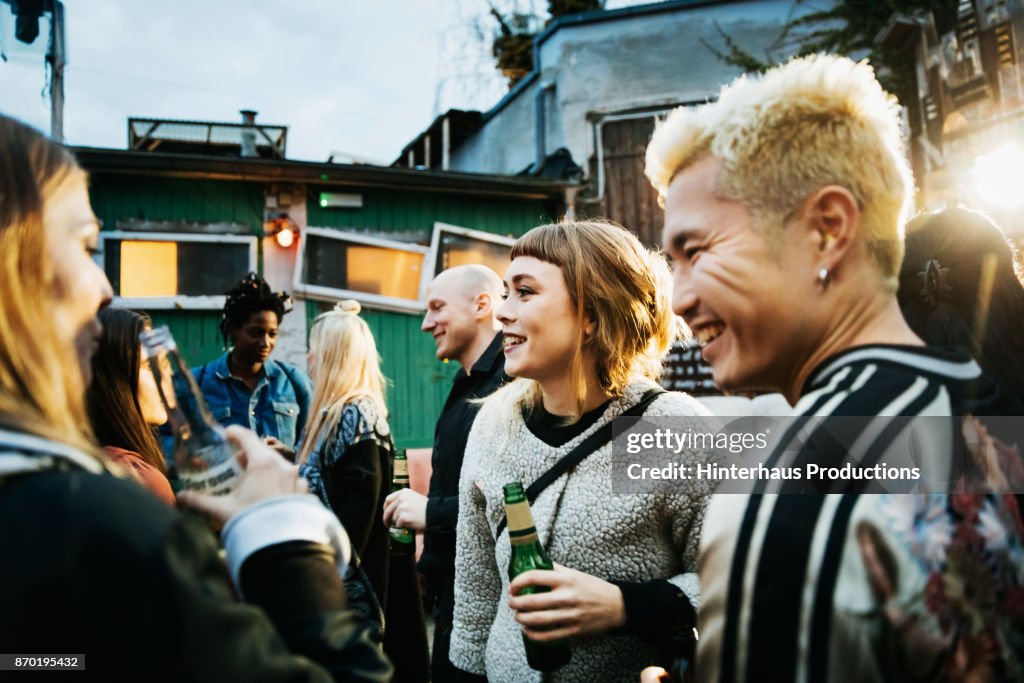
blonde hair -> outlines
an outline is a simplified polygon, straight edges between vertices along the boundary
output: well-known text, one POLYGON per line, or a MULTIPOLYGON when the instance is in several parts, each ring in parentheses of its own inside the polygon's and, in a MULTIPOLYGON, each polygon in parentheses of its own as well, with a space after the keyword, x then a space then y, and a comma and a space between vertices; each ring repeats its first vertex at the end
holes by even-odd
POLYGON ((84 389, 82 372, 76 352, 62 337, 52 314, 53 279, 57 276, 48 254, 48 241, 43 216, 45 203, 68 188, 72 182, 85 182, 86 176, 70 153, 38 132, 10 118, 0 115, 0 285, 0 425, 69 444, 89 453, 96 454, 84 405, 84 389))
POLYGON ((345 405, 359 398, 369 398, 374 402, 381 416, 386 417, 385 388, 386 381, 380 369, 380 360, 374 338, 368 325, 359 315, 361 307, 357 301, 346 300, 336 304, 334 310, 321 314, 314 320, 310 333, 310 346, 313 351, 316 371, 311 411, 312 418, 304 436, 298 462, 305 462, 323 430, 332 430, 340 418, 345 405))
MULTIPOLYGON (((570 372, 575 388, 576 404, 575 419, 580 416, 586 395, 583 355, 585 347, 593 351, 599 385, 613 396, 619 396, 630 380, 638 376, 657 379, 662 372, 662 359, 680 330, 670 308, 671 277, 665 258, 644 247, 636 236, 621 226, 607 221, 567 221, 533 228, 513 245, 510 257, 530 256, 560 267, 575 311, 579 337, 570 372), (584 327, 587 317, 596 323, 590 339, 585 337, 584 327)), ((540 399, 540 385, 532 380, 518 379, 497 393, 517 405, 531 407, 540 399)))
POLYGON ((856 63, 845 57, 816 55, 792 60, 757 77, 742 77, 723 88, 717 101, 694 108, 680 107, 657 126, 646 153, 646 174, 663 201, 675 174, 709 155, 723 163, 715 183, 717 195, 746 204, 759 228, 770 233, 773 226, 778 232, 813 192, 829 184, 838 184, 850 191, 859 203, 867 248, 880 269, 886 288, 895 292, 903 253, 903 225, 910 207, 913 184, 902 143, 897 100, 883 90, 867 62, 856 63))

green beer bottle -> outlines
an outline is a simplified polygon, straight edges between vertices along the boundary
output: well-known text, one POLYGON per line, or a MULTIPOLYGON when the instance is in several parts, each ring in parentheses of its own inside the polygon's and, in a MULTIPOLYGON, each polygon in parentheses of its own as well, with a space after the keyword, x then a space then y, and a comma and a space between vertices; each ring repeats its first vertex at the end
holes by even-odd
MULTIPOLYGON (((415 543, 415 533, 411 530, 393 526, 389 529, 390 539, 390 548, 392 553, 398 555, 408 555, 414 553, 415 543)), ((406 451, 402 449, 395 452, 393 464, 393 471, 392 492, 409 487, 409 477, 406 451)))
MULTIPOLYGON (((522 573, 533 569, 552 570, 554 565, 538 539, 529 503, 522 482, 514 482, 504 485, 504 499, 511 549, 509 568, 510 581, 522 573)), ((536 671, 553 671, 565 665, 571 657, 571 649, 566 641, 546 642, 538 642, 530 639, 524 634, 523 639, 529 666, 536 671)), ((521 591, 521 595, 546 592, 551 589, 544 587, 529 587, 521 591)))

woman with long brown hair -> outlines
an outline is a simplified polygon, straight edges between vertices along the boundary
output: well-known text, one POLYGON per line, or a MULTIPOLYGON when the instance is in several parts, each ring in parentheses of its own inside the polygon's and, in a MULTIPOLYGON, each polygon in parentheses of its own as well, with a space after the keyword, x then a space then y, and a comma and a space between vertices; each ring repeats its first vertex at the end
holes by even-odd
POLYGON ((108 457, 123 467, 138 481, 170 506, 175 504, 174 495, 166 475, 167 467, 153 429, 167 421, 167 414, 160 398, 156 380, 148 365, 140 362, 141 354, 139 333, 152 327, 148 316, 127 309, 105 308, 98 315, 103 331, 97 351, 92 360, 92 379, 86 394, 86 405, 94 435, 108 457))

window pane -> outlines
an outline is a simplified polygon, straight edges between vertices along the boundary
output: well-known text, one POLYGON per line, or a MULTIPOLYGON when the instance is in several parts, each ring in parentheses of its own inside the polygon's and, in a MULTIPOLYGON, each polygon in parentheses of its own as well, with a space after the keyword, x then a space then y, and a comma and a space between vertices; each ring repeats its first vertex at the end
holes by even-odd
POLYGON ((304 263, 304 280, 310 285, 361 292, 383 296, 414 300, 418 299, 423 256, 418 253, 384 247, 372 246, 316 235, 308 235, 304 263))
POLYGON ((224 295, 250 268, 248 244, 181 241, 119 240, 107 239, 104 243, 104 258, 105 270, 117 296, 130 297, 207 296, 224 295))
POLYGON ((347 289, 346 262, 346 252, 347 244, 342 241, 314 235, 308 235, 305 253, 304 279, 308 284, 337 289, 347 289))
POLYGON ((121 244, 120 257, 120 295, 126 297, 141 297, 174 296, 177 292, 178 283, 177 262, 177 242, 126 241, 121 244))
POLYGON ((239 243, 178 242, 178 268, 179 294, 188 296, 223 295, 245 276, 250 269, 248 244, 239 243))
POLYGON ((377 247, 351 245, 348 249, 348 289, 369 293, 414 300, 418 298, 418 294, 423 256, 417 253, 400 251, 377 247))
POLYGON ((489 267, 502 277, 509 264, 510 246, 465 236, 442 232, 438 257, 435 272, 438 273, 449 268, 466 264, 481 264, 489 267))
POLYGON ((120 258, 121 248, 121 242, 116 240, 105 240, 103 243, 103 255, 104 269, 108 280, 112 285, 115 296, 121 296, 120 286, 121 280, 121 262, 120 258))

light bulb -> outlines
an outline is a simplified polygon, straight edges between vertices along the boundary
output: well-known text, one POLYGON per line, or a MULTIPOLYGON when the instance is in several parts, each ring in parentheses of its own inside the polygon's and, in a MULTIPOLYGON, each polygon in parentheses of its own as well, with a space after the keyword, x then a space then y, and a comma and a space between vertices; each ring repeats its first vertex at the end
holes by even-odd
POLYGON ((276 234, 276 238, 277 244, 282 248, 288 249, 294 242, 295 238, 295 232, 290 228, 286 227, 276 234))

